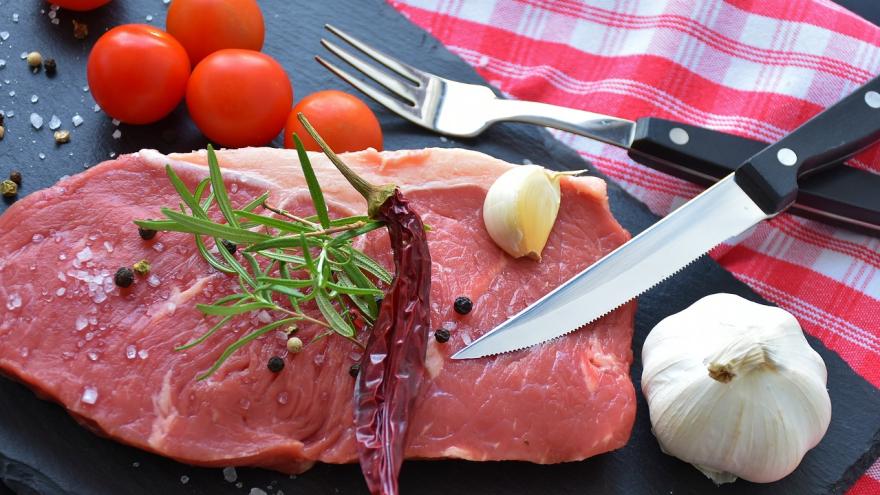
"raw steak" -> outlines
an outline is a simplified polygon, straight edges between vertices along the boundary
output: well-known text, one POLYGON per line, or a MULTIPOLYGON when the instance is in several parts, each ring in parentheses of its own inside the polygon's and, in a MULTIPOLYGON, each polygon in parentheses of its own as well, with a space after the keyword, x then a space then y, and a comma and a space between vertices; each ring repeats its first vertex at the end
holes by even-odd
MULTIPOLYGON (((171 350, 206 331, 216 320, 195 310, 195 303, 207 303, 234 290, 235 278, 212 271, 198 254, 190 236, 161 232, 151 241, 142 241, 131 220, 158 216, 160 207, 179 204, 162 168, 169 162, 191 187, 207 175, 205 152, 167 156, 147 150, 110 161, 19 200, 0 220, 0 369, 63 405, 86 425, 119 441, 189 463, 210 466, 253 465, 291 472, 302 472, 316 461, 342 463, 354 461, 351 364, 360 356, 352 343, 332 337, 306 346, 302 353, 288 356, 282 336, 270 335, 241 349, 212 377, 199 383, 193 378, 208 368, 228 344, 273 316, 262 312, 240 317, 233 326, 186 353, 171 350), (112 281, 114 271, 142 259, 152 262, 153 272, 122 294, 112 281), (278 375, 267 370, 266 362, 273 355, 285 356, 287 367, 278 375)), ((621 447, 628 440, 635 413, 634 389, 629 377, 634 304, 627 305, 580 332, 528 350, 480 360, 451 361, 449 355, 629 238, 609 213, 604 182, 596 178, 564 179, 561 214, 540 263, 511 259, 493 244, 482 226, 481 207, 488 185, 511 165, 479 153, 461 150, 432 149, 379 153, 371 150, 343 156, 356 171, 374 183, 396 182, 433 230, 428 234, 433 261, 432 322, 453 334, 448 344, 429 343, 425 376, 408 440, 408 458, 512 459, 548 463, 577 460, 621 447), (460 294, 472 297, 475 309, 465 317, 453 312, 453 300, 460 294)), ((268 189, 273 203, 306 216, 312 212, 295 152, 263 148, 218 152, 233 204, 241 205, 268 189)), ((366 204, 321 154, 310 155, 334 215, 363 213, 366 204)), ((366 241, 366 250, 388 265, 388 237, 377 230, 366 241)), ((306 343, 316 329, 302 328, 306 343)))

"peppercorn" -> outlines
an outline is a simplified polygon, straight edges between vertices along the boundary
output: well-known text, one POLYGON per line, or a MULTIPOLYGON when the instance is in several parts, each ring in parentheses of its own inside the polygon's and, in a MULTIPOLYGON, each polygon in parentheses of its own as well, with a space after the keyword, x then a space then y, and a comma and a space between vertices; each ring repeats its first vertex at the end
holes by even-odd
POLYGON ((47 58, 44 62, 43 66, 45 70, 46 75, 51 77, 55 75, 57 71, 57 64, 54 58, 47 58))
POLYGON ((18 192, 18 185, 14 181, 10 180, 4 180, 0 185, 0 193, 2 193, 2 196, 9 198, 16 196, 18 192))
POLYGON ((14 182, 19 186, 23 185, 22 184, 22 174, 19 170, 14 170, 10 172, 9 179, 10 180, 14 182))
POLYGON ((139 236, 144 240, 150 240, 154 238, 156 236, 157 232, 156 230, 143 228, 139 227, 138 230, 139 236))
POLYGON ((150 263, 146 260, 141 260, 133 265, 133 269, 138 275, 145 276, 150 271, 151 267, 150 263))
POLYGON ((122 288, 127 288, 131 286, 134 280, 134 273, 131 268, 125 267, 121 267, 116 271, 114 278, 114 283, 118 286, 122 288))
POLYGON ((454 304, 454 310, 458 313, 462 315, 466 315, 472 310, 473 306, 471 299, 465 296, 460 296, 455 299, 454 304))
POLYGON ((26 59, 28 66, 34 69, 39 69, 42 64, 43 59, 39 52, 34 51, 27 54, 26 59))
POLYGON ((235 254, 237 250, 237 245, 234 243, 230 241, 223 239, 221 243, 225 249, 226 249, 229 254, 235 254))
POLYGON ((5 114, 2 112, 0 112, 0 125, 3 125, 5 122, 5 114))
POLYGON ((281 357, 277 356, 272 356, 268 361, 267 366, 270 371, 274 373, 278 373, 284 369, 285 363, 281 357))
POLYGON ((349 369, 349 374, 355 379, 358 375, 360 370, 360 366, 359 362, 354 364, 353 363, 349 369))
POLYGON ((298 353, 302 350, 303 344, 301 339, 297 337, 290 337, 287 342, 287 346, 288 350, 292 353, 298 353))
POLYGON ((447 343, 450 338, 450 332, 445 329, 437 329, 434 334, 435 338, 438 343, 447 343))
POLYGON ((64 130, 55 131, 53 136, 56 143, 59 144, 64 144, 70 142, 70 131, 64 130))
POLYGON ((0 140, 2 140, 5 136, 5 127, 2 125, 0 125, 0 140))

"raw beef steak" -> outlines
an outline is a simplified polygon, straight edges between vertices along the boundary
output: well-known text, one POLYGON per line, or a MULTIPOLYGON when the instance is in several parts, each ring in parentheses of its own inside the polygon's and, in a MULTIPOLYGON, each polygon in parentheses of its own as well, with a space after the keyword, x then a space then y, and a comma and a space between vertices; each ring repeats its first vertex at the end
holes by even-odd
MULTIPOLYGON (((205 152, 167 156, 147 150, 108 161, 20 200, 0 218, 0 369, 63 405, 84 424, 119 441, 189 463, 209 466, 250 465, 300 473, 316 462, 345 463, 355 460, 350 366, 360 356, 355 345, 333 336, 306 346, 301 353, 288 355, 283 336, 269 335, 236 352, 217 373, 200 383, 194 377, 208 368, 227 345, 274 316, 262 312, 243 316, 200 346, 181 353, 172 349, 205 332, 216 321, 194 308, 236 290, 235 278, 213 271, 199 255, 190 236, 163 232, 150 241, 141 240, 131 220, 158 217, 160 206, 177 206, 179 199, 165 176, 164 166, 170 163, 191 188, 207 174, 205 152), (115 270, 143 259, 152 262, 152 272, 122 293, 112 282, 115 270), (286 368, 276 375, 266 368, 267 359, 284 355, 286 368)), ((512 459, 548 463, 577 460, 621 447, 628 440, 635 413, 635 396, 629 377, 634 307, 631 303, 575 334, 527 350, 479 360, 451 361, 451 354, 629 238, 609 212, 604 182, 596 178, 564 178, 561 212, 541 262, 512 259, 495 246, 484 230, 481 214, 482 199, 494 179, 512 165, 472 151, 429 149, 379 153, 371 150, 342 156, 357 172, 373 183, 396 182, 433 230, 428 235, 433 262, 432 325, 451 331, 449 343, 429 342, 427 368, 408 438, 408 458, 512 459), (474 300, 474 310, 464 317, 453 312, 453 300, 463 294, 474 300)), ((218 152, 233 205, 241 205, 268 189, 272 203, 302 215, 314 214, 294 151, 254 148, 218 152)), ((366 204, 321 154, 310 155, 334 216, 362 214, 366 204)), ((388 266, 388 237, 379 230, 365 239, 364 249, 388 266)), ((316 330, 303 327, 300 335, 306 343, 316 330)))

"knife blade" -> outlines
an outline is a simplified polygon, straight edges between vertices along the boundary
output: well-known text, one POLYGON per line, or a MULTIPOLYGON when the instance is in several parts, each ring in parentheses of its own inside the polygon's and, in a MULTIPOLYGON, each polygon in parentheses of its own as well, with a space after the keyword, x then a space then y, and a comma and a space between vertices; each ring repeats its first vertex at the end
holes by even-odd
POLYGON ((783 211, 793 203, 797 195, 799 177, 819 170, 862 150, 880 137, 880 78, 876 78, 814 117, 777 142, 765 148, 743 163, 736 171, 520 312, 453 355, 453 359, 468 359, 518 350, 565 335, 601 317, 671 276, 722 242, 783 211))

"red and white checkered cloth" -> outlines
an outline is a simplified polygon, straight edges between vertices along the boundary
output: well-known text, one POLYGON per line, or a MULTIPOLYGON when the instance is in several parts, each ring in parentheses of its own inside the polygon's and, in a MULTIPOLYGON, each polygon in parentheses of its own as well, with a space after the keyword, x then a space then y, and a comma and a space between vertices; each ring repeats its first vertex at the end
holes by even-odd
MULTIPOLYGON (((513 98, 535 100, 632 119, 647 116, 663 117, 767 141, 776 140, 825 107, 841 99, 880 71, 880 29, 827 0, 390 0, 391 4, 467 61, 487 80, 513 98)), ((784 214, 741 237, 737 243, 716 249, 712 254, 718 262, 762 296, 795 314, 804 329, 841 355, 863 378, 880 387, 880 240, 784 214)), ((563 132, 554 134, 660 215, 664 215, 699 192, 699 187, 633 163, 622 150, 563 132)), ((880 461, 852 488, 850 495, 880 495, 880 461)), ((880 146, 857 156, 854 165, 880 173, 880 146)))

